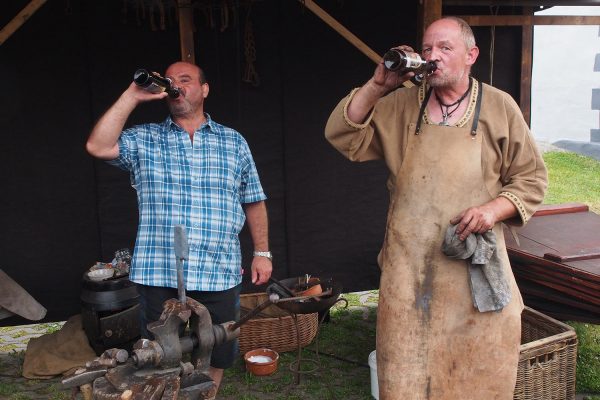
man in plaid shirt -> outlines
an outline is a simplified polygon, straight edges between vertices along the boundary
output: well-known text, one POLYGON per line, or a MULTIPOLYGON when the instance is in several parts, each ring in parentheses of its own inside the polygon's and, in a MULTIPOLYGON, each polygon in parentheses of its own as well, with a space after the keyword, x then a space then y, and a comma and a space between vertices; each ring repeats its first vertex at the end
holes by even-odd
MULTIPOLYGON (((268 224, 264 193, 247 142, 237 131, 214 122, 204 111, 204 103, 210 88, 200 67, 184 62, 178 62, 169 66, 165 74, 180 91, 178 98, 168 97, 167 92, 153 94, 132 83, 100 119, 92 130, 86 146, 91 155, 130 172, 131 182, 137 193, 139 212, 139 225, 129 279, 137 284, 142 310, 142 337, 153 338, 146 328, 147 323, 159 320, 164 300, 177 297, 176 258, 174 252, 174 226, 180 224, 186 227, 189 245, 189 259, 184 261, 184 279, 187 294, 207 307, 215 324, 239 318, 239 299, 242 278, 241 255, 238 235, 246 220, 255 248, 251 269, 252 282, 257 285, 265 284, 271 276, 272 266, 268 242, 268 224), (122 131, 131 112, 141 103, 165 98, 171 114, 165 121, 135 126, 122 131)), ((236 350, 235 341, 213 348, 210 373, 218 388, 224 369, 232 366, 236 350)))

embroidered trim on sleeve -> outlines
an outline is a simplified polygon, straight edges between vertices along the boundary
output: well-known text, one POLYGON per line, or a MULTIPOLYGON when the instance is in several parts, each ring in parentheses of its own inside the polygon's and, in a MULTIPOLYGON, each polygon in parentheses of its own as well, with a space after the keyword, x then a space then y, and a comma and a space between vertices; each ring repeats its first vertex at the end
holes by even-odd
POLYGON ((523 222, 523 225, 527 223, 530 217, 527 212, 523 204, 519 198, 515 195, 509 192, 502 192, 497 196, 501 196, 506 198, 514 204, 517 209, 520 216, 523 222))
POLYGON ((360 88, 354 88, 350 93, 346 102, 343 108, 343 114, 344 120, 349 127, 356 129, 362 129, 366 128, 369 124, 372 118, 374 110, 371 110, 364 123, 358 124, 350 120, 347 113, 347 109, 351 101, 356 93, 360 88))

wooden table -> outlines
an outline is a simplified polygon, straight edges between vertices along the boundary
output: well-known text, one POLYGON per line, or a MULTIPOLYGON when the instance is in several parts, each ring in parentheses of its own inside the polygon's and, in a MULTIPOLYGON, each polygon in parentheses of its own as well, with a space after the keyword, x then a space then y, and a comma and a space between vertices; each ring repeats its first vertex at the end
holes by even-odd
POLYGON ((543 206, 531 219, 525 227, 516 229, 519 245, 508 228, 504 229, 508 254, 514 274, 526 304, 558 319, 600 323, 600 216, 590 211, 586 205, 577 203, 543 206))

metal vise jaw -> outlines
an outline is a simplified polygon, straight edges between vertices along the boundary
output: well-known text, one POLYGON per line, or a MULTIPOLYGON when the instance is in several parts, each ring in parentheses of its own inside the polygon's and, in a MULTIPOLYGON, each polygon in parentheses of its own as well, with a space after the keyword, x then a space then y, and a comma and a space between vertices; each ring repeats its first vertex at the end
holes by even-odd
POLYGON ((178 367, 181 363, 183 354, 191 353, 193 367, 200 372, 206 372, 210 366, 210 360, 213 347, 234 339, 239 336, 239 329, 229 329, 234 325, 234 321, 227 322, 222 324, 213 324, 209 313, 205 306, 191 298, 186 297, 186 305, 175 299, 169 299, 164 303, 163 312, 159 320, 148 325, 148 329, 155 336, 155 340, 141 339, 134 345, 133 358, 136 365, 140 368, 149 365, 156 367, 169 368, 178 367), (179 337, 189 320, 190 336, 179 337))

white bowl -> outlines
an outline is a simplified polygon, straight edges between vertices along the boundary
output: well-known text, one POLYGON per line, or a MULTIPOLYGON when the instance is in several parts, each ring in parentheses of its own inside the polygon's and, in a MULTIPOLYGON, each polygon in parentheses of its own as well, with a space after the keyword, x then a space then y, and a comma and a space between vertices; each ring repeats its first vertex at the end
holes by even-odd
POLYGON ((114 275, 114 270, 112 269, 102 268, 104 269, 99 269, 88 272, 88 278, 94 281, 99 281, 110 278, 114 275))

